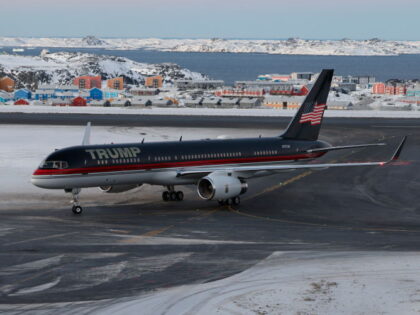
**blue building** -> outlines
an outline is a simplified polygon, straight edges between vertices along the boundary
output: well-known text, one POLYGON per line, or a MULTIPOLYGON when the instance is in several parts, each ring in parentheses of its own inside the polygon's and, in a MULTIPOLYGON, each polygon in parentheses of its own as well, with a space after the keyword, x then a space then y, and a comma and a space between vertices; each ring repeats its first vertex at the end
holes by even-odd
POLYGON ((14 92, 14 100, 24 99, 26 100, 30 100, 32 97, 32 92, 26 89, 19 89, 14 92))
POLYGON ((36 90, 34 94, 34 99, 42 101, 51 99, 56 98, 55 91, 53 90, 36 90))
POLYGON ((406 96, 411 97, 420 97, 420 84, 418 85, 417 85, 413 87, 407 89, 406 96))
POLYGON ((123 91, 119 90, 109 89, 104 89, 103 92, 103 98, 106 99, 111 99, 118 98, 120 94, 123 91))
POLYGON ((0 92, 0 102, 3 103, 10 101, 12 98, 12 97, 9 93, 1 91, 0 92))
POLYGON ((102 100, 103 98, 103 93, 101 89, 97 88, 94 88, 90 90, 90 99, 95 100, 102 100))

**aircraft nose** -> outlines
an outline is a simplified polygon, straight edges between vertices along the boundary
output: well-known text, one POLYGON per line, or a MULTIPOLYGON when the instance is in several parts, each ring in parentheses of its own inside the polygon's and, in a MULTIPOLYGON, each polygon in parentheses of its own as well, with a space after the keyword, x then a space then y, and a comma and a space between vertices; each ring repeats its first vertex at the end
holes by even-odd
POLYGON ((36 171, 35 171, 32 176, 30 182, 31 180, 31 183, 35 186, 39 187, 39 181, 36 174, 36 171))

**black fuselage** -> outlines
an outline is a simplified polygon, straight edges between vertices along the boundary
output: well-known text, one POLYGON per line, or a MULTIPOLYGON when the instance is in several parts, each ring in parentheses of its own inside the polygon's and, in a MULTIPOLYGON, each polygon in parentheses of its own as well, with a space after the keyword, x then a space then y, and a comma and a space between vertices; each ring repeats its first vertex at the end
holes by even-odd
MULTIPOLYGON (((284 161, 296 161, 310 158, 319 157, 323 153, 308 153, 307 150, 312 149, 329 147, 328 143, 321 141, 284 140, 279 137, 271 137, 267 138, 254 138, 186 141, 182 141, 147 143, 137 143, 79 146, 71 147, 56 151, 47 157, 46 162, 65 161, 64 167, 60 167, 62 173, 84 173, 138 169, 149 169, 175 167, 183 167, 231 164, 256 163, 264 163, 284 161)), ((44 163, 40 170, 57 169, 52 163, 44 163)))

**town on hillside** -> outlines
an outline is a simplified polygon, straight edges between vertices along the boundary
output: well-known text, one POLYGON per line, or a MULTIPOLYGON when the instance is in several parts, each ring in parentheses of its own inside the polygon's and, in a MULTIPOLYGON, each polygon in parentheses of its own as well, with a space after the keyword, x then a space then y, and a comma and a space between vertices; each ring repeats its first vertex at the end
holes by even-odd
MULTIPOLYGON (((192 107, 215 108, 254 108, 297 109, 310 90, 318 74, 309 72, 296 72, 288 74, 267 74, 258 76, 254 81, 236 81, 233 86, 226 86, 223 80, 195 79, 179 79, 167 84, 161 75, 146 76, 142 85, 126 84, 123 76, 105 80, 100 76, 82 76, 74 78, 71 85, 38 84, 36 89, 15 88, 19 83, 7 76, 0 78, 0 105, 83 106, 112 107, 192 107)), ((328 104, 329 109, 347 110, 356 109, 377 109, 420 110, 420 82, 416 80, 405 81, 396 79, 385 82, 376 82, 375 76, 334 76, 328 104)))

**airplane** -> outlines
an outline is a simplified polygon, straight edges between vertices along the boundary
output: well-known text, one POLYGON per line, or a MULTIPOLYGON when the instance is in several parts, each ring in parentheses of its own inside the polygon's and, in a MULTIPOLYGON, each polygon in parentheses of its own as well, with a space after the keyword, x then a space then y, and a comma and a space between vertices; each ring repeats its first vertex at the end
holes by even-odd
POLYGON ((181 136, 180 141, 145 143, 138 143, 90 145, 90 122, 86 127, 82 145, 69 147, 55 151, 48 156, 33 173, 31 181, 35 186, 47 189, 61 189, 72 194, 72 213, 79 215, 83 210, 79 200, 79 194, 82 188, 91 187, 99 187, 103 192, 114 193, 128 191, 144 184, 159 185, 168 188, 161 194, 164 201, 181 201, 184 197, 183 192, 174 190, 176 185, 196 185, 198 194, 202 199, 218 201, 220 205, 239 205, 241 195, 247 191, 249 179, 273 174, 284 171, 308 169, 324 169, 337 167, 382 166, 398 159, 406 140, 405 136, 389 161, 334 163, 303 163, 319 158, 328 152, 338 150, 382 146, 386 143, 363 144, 340 146, 334 146, 318 138, 323 119, 334 70, 324 69, 319 75, 311 90, 284 132, 274 137, 266 137, 183 141, 181 136))

